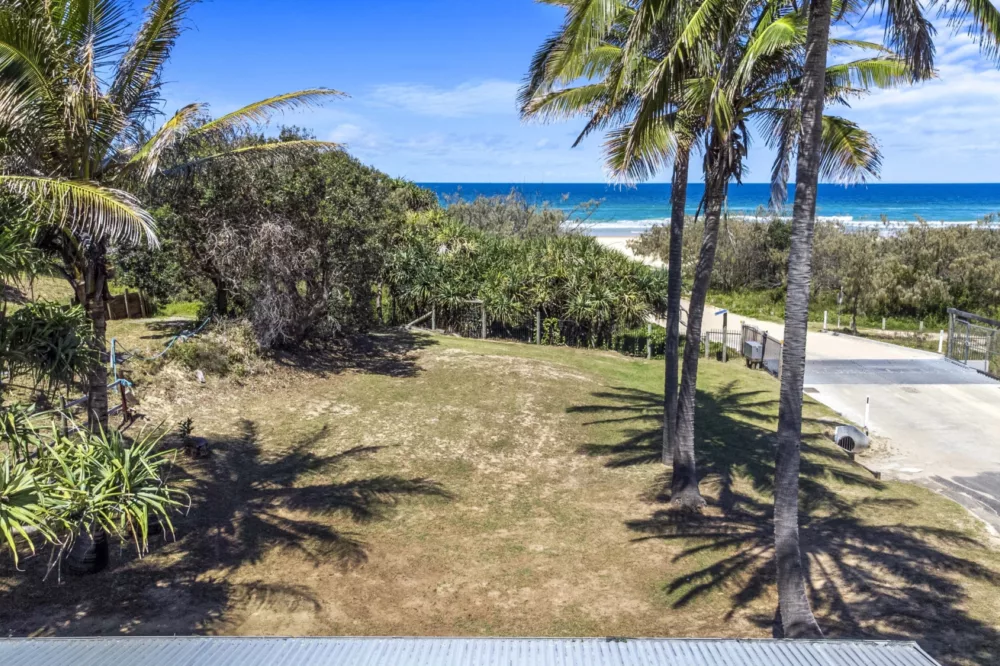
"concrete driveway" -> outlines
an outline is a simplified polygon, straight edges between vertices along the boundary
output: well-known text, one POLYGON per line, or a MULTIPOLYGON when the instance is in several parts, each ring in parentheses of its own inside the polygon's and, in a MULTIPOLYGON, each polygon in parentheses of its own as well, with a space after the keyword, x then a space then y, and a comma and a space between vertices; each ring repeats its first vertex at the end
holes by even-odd
MULTIPOLYGON (((945 359, 941 355, 846 335, 810 331, 807 346, 806 393, 857 424, 864 422, 866 398, 871 400, 869 426, 871 434, 887 442, 888 448, 864 463, 888 477, 916 481, 940 491, 971 509, 1000 531, 1000 383, 945 359)), ((741 320, 768 331, 769 335, 783 339, 782 325, 755 321, 729 314, 729 328, 738 328, 741 320)), ((711 310, 704 324, 704 330, 720 330, 722 322, 711 310)))

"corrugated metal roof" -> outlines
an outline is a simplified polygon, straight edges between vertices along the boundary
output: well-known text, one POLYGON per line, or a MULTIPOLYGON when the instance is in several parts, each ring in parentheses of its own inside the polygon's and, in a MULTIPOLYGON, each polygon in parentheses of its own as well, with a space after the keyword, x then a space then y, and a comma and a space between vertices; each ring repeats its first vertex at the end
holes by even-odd
POLYGON ((445 638, 355 638, 125 637, 72 639, 0 639, 0 666, 269 666, 941 666, 913 642, 864 641, 827 641, 660 639, 445 638))

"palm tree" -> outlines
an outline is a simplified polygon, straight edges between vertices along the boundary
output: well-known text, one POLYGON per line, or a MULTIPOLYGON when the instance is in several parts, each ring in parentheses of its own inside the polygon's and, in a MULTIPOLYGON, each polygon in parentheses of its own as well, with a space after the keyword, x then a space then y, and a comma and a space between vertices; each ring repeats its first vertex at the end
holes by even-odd
MULTIPOLYGON (((634 3, 593 0, 564 0, 568 15, 561 29, 540 47, 533 60, 519 99, 522 117, 555 120, 577 115, 590 115, 590 120, 573 145, 578 145, 586 136, 617 121, 627 121, 637 95, 658 55, 668 48, 672 39, 668 29, 661 29, 643 50, 630 52, 631 63, 626 63, 624 47, 635 20, 634 3), (593 80, 588 85, 576 86, 577 80, 583 76, 593 80)), ((608 167, 612 176, 627 183, 648 179, 666 164, 672 165, 670 200, 671 209, 666 312, 664 411, 662 462, 668 465, 672 460, 675 440, 679 366, 679 336, 682 290, 682 253, 690 154, 696 133, 687 115, 674 113, 671 123, 663 123, 664 132, 647 135, 642 158, 625 160, 623 154, 614 152, 615 141, 608 141, 608 167)))
MULTIPOLYGON (((812 267, 812 250, 818 183, 822 167, 823 115, 828 86, 827 56, 832 15, 850 9, 860 14, 867 12, 873 2, 843 3, 836 7, 832 0, 810 0, 807 6, 808 30, 805 46, 806 57, 800 85, 801 109, 798 131, 799 150, 797 157, 791 243, 789 256, 778 433, 775 487, 775 531, 780 615, 785 636, 805 637, 821 635, 807 596, 799 542, 798 499, 802 414, 808 310, 812 267)), ((933 72, 933 27, 920 3, 909 0, 887 0, 881 4, 889 46, 903 56, 914 79, 926 78, 933 72)), ((949 4, 933 0, 926 5, 939 5, 956 27, 964 26, 979 36, 984 52, 995 58, 1000 48, 1000 12, 991 2, 979 0, 958 0, 949 4)))
MULTIPOLYGON (((710 0, 691 5, 681 22, 664 30, 668 18, 677 19, 669 2, 648 1, 616 13, 605 40, 587 47, 569 67, 556 39, 544 46, 535 63, 547 75, 530 79, 527 93, 539 78, 547 87, 537 84, 532 97, 521 99, 529 113, 552 117, 582 110, 593 114, 583 134, 616 121, 622 124, 610 133, 606 146, 610 168, 620 174, 647 176, 673 157, 676 181, 679 169, 686 169, 688 152, 696 137, 704 138, 706 194, 702 204, 707 218, 696 273, 688 319, 688 336, 679 398, 674 402, 671 389, 676 390, 676 357, 672 368, 668 347, 665 425, 673 459, 672 504, 684 508, 699 508, 705 503, 699 494, 694 447, 695 394, 702 318, 714 260, 721 213, 730 179, 739 177, 749 140, 747 124, 756 118, 779 156, 774 167, 775 192, 785 191, 786 165, 795 149, 794 127, 797 116, 795 88, 802 67, 805 26, 801 13, 775 5, 753 24, 746 20, 744 7, 710 0), (596 83, 574 86, 576 79, 589 73, 605 77, 596 83), (734 33, 742 38, 729 54, 724 49, 734 33), (550 65, 551 53, 562 58, 563 69, 550 65), (662 42, 663 35, 676 35, 672 42, 662 42)), ((879 158, 871 136, 841 118, 828 118, 824 168, 833 176, 854 180, 877 171, 879 158)), ((882 55, 838 65, 838 79, 829 96, 841 100, 873 85, 892 85, 901 80, 902 63, 882 55)), ((681 224, 671 223, 671 252, 680 251, 681 224)), ((680 260, 675 255, 670 262, 678 272, 674 285, 678 318, 680 260)), ((682 221, 683 201, 674 200, 674 214, 682 221)), ((882 51, 879 45, 860 42, 842 43, 882 51)))
MULTIPOLYGON (((40 220, 48 224, 47 246, 60 257, 64 273, 93 325, 95 352, 106 357, 107 251, 110 243, 141 241, 156 246, 155 222, 135 195, 153 178, 162 175, 160 157, 183 141, 202 141, 202 156, 188 167, 219 158, 249 159, 283 151, 322 149, 330 144, 311 141, 275 143, 227 151, 219 140, 232 131, 266 123, 276 111, 315 104, 340 93, 322 88, 271 97, 205 123, 205 105, 189 103, 158 128, 153 125, 162 105, 161 74, 194 0, 152 0, 134 34, 126 18, 132 4, 126 0, 16 0, 0 6, 0 185, 29 201, 40 220)), ((95 429, 107 426, 107 369, 102 363, 87 375, 89 425, 95 429)))

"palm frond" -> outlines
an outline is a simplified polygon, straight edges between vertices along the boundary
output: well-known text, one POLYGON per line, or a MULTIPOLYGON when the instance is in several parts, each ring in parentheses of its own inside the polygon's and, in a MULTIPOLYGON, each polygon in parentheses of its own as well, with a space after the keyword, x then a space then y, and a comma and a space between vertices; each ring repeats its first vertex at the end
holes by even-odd
POLYGON ((942 10, 947 13, 950 8, 949 23, 957 30, 964 26, 968 34, 979 41, 983 53, 995 61, 1000 59, 1000 9, 990 0, 961 0, 951 3, 946 3, 942 10))
POLYGON ((162 68, 183 28, 184 17, 196 0, 153 0, 146 12, 145 20, 118 64, 109 94, 125 115, 131 115, 147 95, 148 89, 158 81, 162 68))
POLYGON ((612 179, 627 184, 631 184, 647 180, 673 161, 678 149, 679 136, 674 126, 676 116, 660 117, 657 122, 650 125, 640 134, 630 124, 609 133, 604 145, 605 164, 606 170, 612 179))
POLYGON ((127 163, 127 167, 133 169, 137 172, 140 182, 146 183, 157 171, 160 160, 164 152, 176 144, 193 125, 199 114, 203 112, 205 108, 203 104, 194 103, 186 106, 181 109, 169 120, 140 148, 131 157, 127 163))
POLYGON ((866 90, 877 88, 883 89, 898 87, 912 82, 914 76, 908 64, 903 59, 893 56, 884 56, 872 58, 866 58, 827 67, 827 87, 831 89, 842 88, 860 88, 866 90))
POLYGON ((191 135, 207 135, 214 132, 224 132, 232 130, 248 130, 266 124, 277 113, 289 110, 315 107, 329 99, 347 97, 344 93, 334 90, 322 88, 314 88, 280 95, 262 100, 249 105, 211 121, 194 130, 191 135))
POLYGON ((881 8, 886 22, 885 33, 886 45, 891 51, 900 55, 908 65, 914 80, 920 80, 932 75, 935 50, 933 40, 936 30, 931 22, 924 13, 920 0, 882 0, 881 8))
POLYGON ((602 82, 559 90, 543 94, 532 99, 522 111, 524 118, 546 121, 566 119, 580 114, 590 112, 606 98, 607 86, 602 82))
POLYGON ((158 244, 154 221, 149 213, 143 209, 135 197, 123 191, 99 186, 85 181, 73 181, 41 177, 14 175, 0 175, 0 186, 28 199, 30 203, 48 218, 48 222, 76 231, 116 240, 136 242, 144 238, 151 247, 158 244))
POLYGON ((341 149, 341 145, 336 143, 314 140, 297 140, 265 143, 228 150, 201 157, 172 167, 164 172, 165 176, 190 170, 211 162, 226 159, 258 160, 263 159, 275 160, 280 162, 289 160, 306 153, 322 152, 341 149))
POLYGON ((29 88, 51 97, 49 79, 46 74, 45 57, 48 41, 46 37, 45 24, 38 20, 27 20, 5 7, 0 13, 0 75, 11 82, 28 84, 29 88))
POLYGON ((879 177, 882 158, 877 141, 870 133, 860 128, 857 124, 838 116, 822 116, 822 147, 821 176, 845 184, 864 183, 869 177, 879 177))
POLYGON ((795 12, 781 17, 774 21, 761 25, 747 45, 742 54, 729 85, 732 90, 740 90, 745 88, 753 76, 755 66, 759 60, 769 57, 792 46, 804 43, 806 23, 805 17, 800 13, 795 12))

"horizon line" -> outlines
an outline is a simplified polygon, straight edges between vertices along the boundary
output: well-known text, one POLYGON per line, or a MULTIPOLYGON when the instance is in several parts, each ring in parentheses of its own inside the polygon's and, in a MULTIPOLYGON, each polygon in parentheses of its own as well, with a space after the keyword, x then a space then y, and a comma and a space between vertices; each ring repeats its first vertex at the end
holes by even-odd
MULTIPOLYGON (((671 182, 647 182, 628 185, 603 181, 506 181, 502 180, 490 181, 453 181, 419 180, 414 179, 412 182, 419 185, 589 185, 628 188, 651 185, 671 185, 671 182)), ((886 185, 1000 185, 1000 181, 966 182, 946 182, 912 181, 910 182, 886 182, 849 184, 822 182, 818 185, 829 185, 847 188, 865 188, 886 185)), ((766 182, 745 182, 743 183, 732 183, 730 187, 736 187, 748 185, 762 185, 770 187, 772 183, 766 182)), ((688 182, 688 185, 705 185, 702 181, 688 182)), ((787 186, 795 186, 794 181, 787 186)))

